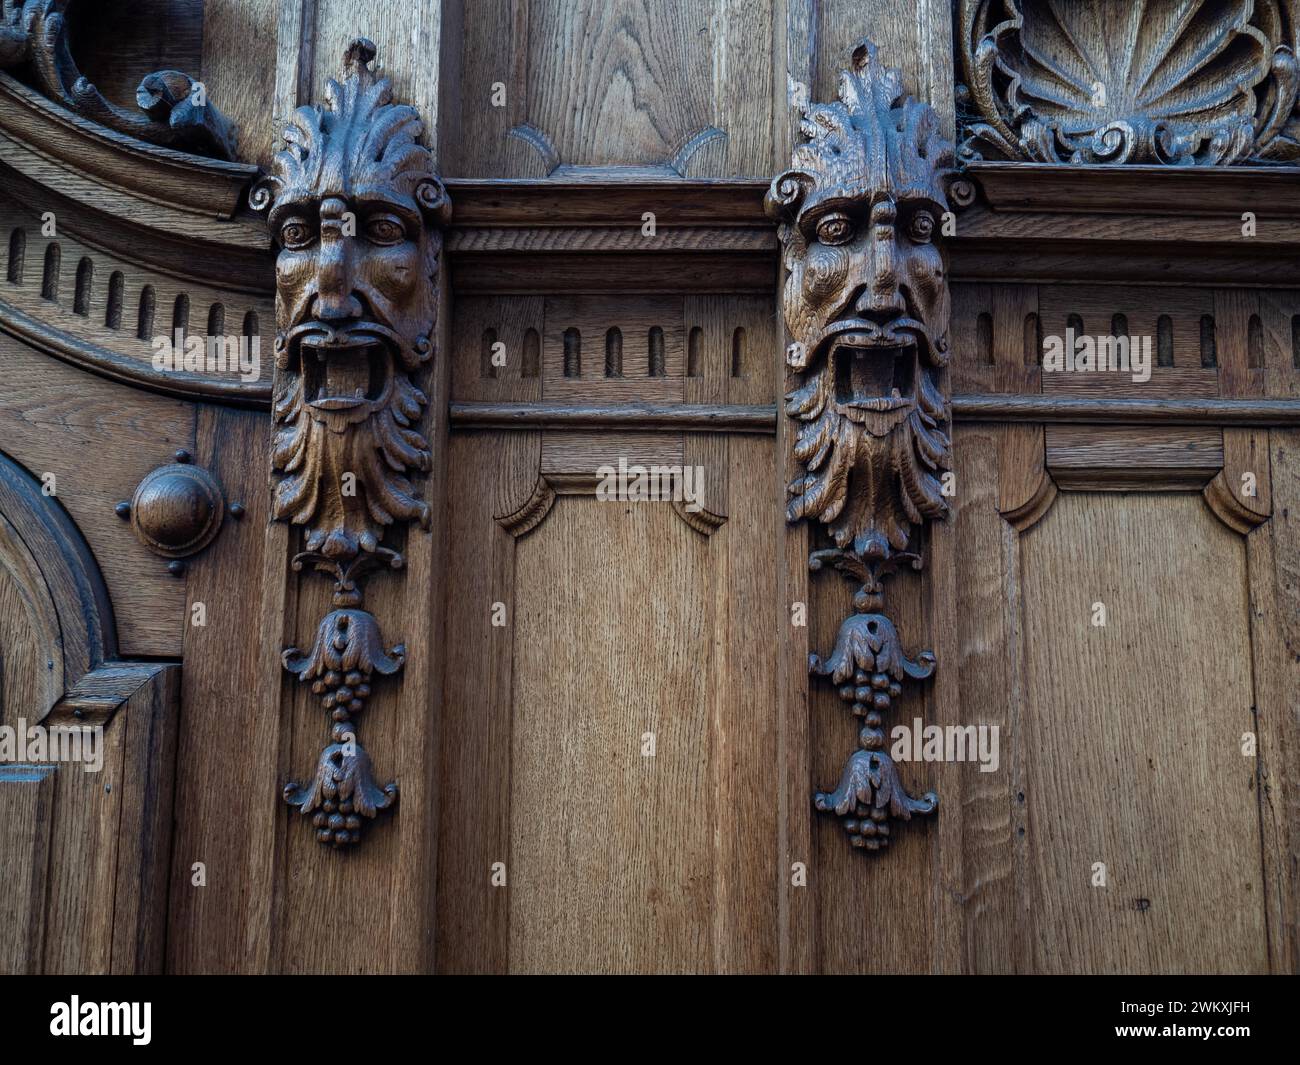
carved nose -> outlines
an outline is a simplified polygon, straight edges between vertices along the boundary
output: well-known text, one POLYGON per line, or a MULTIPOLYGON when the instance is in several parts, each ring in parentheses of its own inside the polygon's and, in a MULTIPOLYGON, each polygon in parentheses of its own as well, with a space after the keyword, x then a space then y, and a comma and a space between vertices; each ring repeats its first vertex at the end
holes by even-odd
POLYGON ((352 277, 352 240, 344 223, 349 217, 348 204, 340 197, 329 197, 322 201, 320 209, 320 241, 317 256, 317 290, 315 316, 320 321, 336 321, 361 317, 364 311, 362 303, 355 294, 352 277))
POLYGON ((903 314, 905 307, 898 280, 898 274, 892 226, 881 226, 870 243, 870 275, 855 304, 855 313, 860 317, 883 325, 903 314))
POLYGON ((361 317, 363 310, 362 304, 353 291, 345 239, 323 239, 318 264, 318 287, 315 312, 316 319, 324 321, 334 321, 361 317))
POLYGON ((857 317, 883 325, 903 315, 905 309, 901 294, 896 283, 882 285, 874 283, 865 287, 856 301, 854 311, 857 317))
POLYGON ((351 294, 345 295, 330 293, 323 290, 317 295, 315 317, 321 321, 333 321, 360 318, 363 312, 361 301, 351 294))

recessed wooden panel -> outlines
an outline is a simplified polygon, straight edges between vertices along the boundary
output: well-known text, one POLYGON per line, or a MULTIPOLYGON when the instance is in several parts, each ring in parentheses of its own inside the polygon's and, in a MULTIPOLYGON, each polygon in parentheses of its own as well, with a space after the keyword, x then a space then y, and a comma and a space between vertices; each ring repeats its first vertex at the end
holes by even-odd
POLYGON ((443 710, 437 924, 439 969, 446 971, 563 970, 773 971, 777 966, 779 862, 774 846, 778 816, 774 647, 783 615, 774 602, 778 524, 770 520, 772 485, 752 472, 772 463, 772 441, 761 437, 728 437, 710 452, 704 479, 717 475, 726 489, 727 518, 707 535, 691 527, 668 503, 617 503, 559 491, 535 526, 500 520, 526 503, 542 453, 518 448, 526 433, 452 435, 449 493, 467 500, 455 509, 450 531, 447 604, 452 641, 443 710), (655 732, 655 757, 640 754, 643 733, 655 732), (507 863, 507 886, 491 882, 496 862, 507 863), (504 625, 492 625, 493 603, 502 604, 504 625))
POLYGON ((168 573, 165 561, 147 550, 114 511, 115 503, 130 499, 138 482, 152 469, 170 461, 178 448, 193 449, 195 407, 107 381, 69 366, 5 336, 0 336, 0 353, 7 370, 7 402, 0 410, 0 438, 5 452, 44 484, 52 473, 57 501, 66 509, 93 550, 112 599, 120 651, 125 656, 180 654, 185 584, 168 573))
POLYGON ((1242 737, 1253 730, 1245 541, 1219 523, 1196 495, 1064 495, 1023 541, 1026 707, 1021 715, 1032 921, 1018 933, 1032 937, 1030 969, 1045 972, 1237 972, 1263 970, 1267 963, 1255 758, 1242 756, 1242 737), (1092 886, 1096 863, 1105 863, 1106 887, 1092 886), (1096 603, 1105 604, 1106 625, 1092 624, 1096 603))
POLYGON ((45 922, 45 896, 48 884, 48 858, 55 786, 55 766, 6 763, 0 765, 0 877, 6 889, 0 894, 0 974, 31 974, 40 972, 45 922))
POLYGON ((560 499, 546 526, 520 543, 517 564, 511 859, 511 969, 518 971, 698 971, 710 967, 709 930, 713 887, 712 818, 717 815, 710 778, 710 694, 702 661, 708 653, 712 604, 707 596, 709 545, 665 506, 604 503, 571 497, 560 499), (654 757, 641 753, 644 733, 654 734, 654 757))
POLYGON ((448 110, 441 152, 448 176, 526 177, 544 175, 552 165, 664 167, 676 157, 690 176, 764 175, 773 172, 773 55, 776 8, 753 0, 563 0, 451 0, 443 18, 461 30, 448 38, 462 75, 449 87, 459 95, 458 107, 448 110), (526 124, 540 132, 547 147, 541 152, 509 133, 526 124), (728 136, 701 143, 697 152, 681 154, 694 135, 711 126, 728 136))

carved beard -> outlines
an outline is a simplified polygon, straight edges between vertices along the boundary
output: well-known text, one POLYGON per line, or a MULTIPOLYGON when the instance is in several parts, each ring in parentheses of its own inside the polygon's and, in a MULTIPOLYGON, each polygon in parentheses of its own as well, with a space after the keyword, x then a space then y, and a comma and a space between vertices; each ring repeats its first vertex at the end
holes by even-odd
POLYGON ((378 546, 385 527, 393 522, 417 519, 425 529, 429 524, 429 506, 414 496, 412 484, 401 471, 413 468, 427 473, 432 460, 426 439, 411 426, 418 424, 426 398, 403 371, 392 372, 389 399, 358 422, 312 409, 305 400, 304 377, 300 371, 285 375, 288 384, 273 406, 274 420, 280 424, 273 443, 272 468, 282 473, 273 502, 273 518, 307 526, 305 549, 339 561, 355 557, 360 549, 372 553, 378 546), (347 493, 349 473, 354 479, 353 492, 347 493))
POLYGON ((792 453, 808 472, 790 484, 787 520, 816 519, 826 524, 837 546, 867 559, 884 559, 907 548, 912 526, 948 513, 939 478, 950 463, 950 412, 933 367, 920 367, 916 377, 916 396, 909 412, 887 428, 876 411, 850 417, 836 396, 835 350, 821 356, 821 366, 804 385, 787 395, 787 414, 802 421, 792 453))

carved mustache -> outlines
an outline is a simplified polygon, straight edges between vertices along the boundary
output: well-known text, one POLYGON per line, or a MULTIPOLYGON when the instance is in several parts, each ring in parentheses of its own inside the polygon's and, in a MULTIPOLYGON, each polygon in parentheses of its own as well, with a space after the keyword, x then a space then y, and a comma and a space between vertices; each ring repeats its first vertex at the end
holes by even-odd
POLYGON ((410 368, 418 366, 420 361, 413 344, 393 330, 373 320, 354 320, 338 326, 312 319, 293 327, 285 335, 284 355, 286 362, 300 360, 301 348, 306 341, 314 347, 359 347, 378 343, 385 345, 398 354, 403 364, 410 368))
POLYGON ((904 316, 882 323, 868 319, 854 318, 836 320, 823 329, 814 346, 819 348, 836 337, 852 334, 862 337, 864 342, 857 346, 869 347, 903 346, 910 343, 915 343, 929 350, 934 351, 931 335, 925 324, 919 320, 904 316))

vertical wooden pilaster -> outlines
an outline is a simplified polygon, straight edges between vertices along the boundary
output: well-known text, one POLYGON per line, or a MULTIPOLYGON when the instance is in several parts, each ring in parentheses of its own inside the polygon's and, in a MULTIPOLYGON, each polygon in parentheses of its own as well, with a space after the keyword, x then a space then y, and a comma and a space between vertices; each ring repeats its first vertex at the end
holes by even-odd
MULTIPOLYGON (((869 966, 896 970, 925 959, 934 971, 960 971, 964 965, 961 766, 936 766, 931 773, 913 765, 907 783, 915 789, 934 786, 941 800, 936 824, 920 821, 907 831, 929 834, 930 847, 903 845, 875 866, 817 853, 822 827, 813 823, 812 791, 830 782, 812 779, 821 758, 813 717, 825 708, 813 698, 808 679, 808 652, 830 650, 811 646, 810 630, 833 632, 845 605, 830 576, 809 580, 808 561, 811 539, 806 523, 786 527, 778 594, 783 638, 779 663, 781 805, 779 862, 782 971, 845 971, 869 966), (860 942, 844 943, 836 928, 847 928, 849 910, 868 924, 891 922, 902 906, 921 916, 908 924, 909 957, 866 959, 860 942), (807 887, 793 887, 791 865, 799 861, 807 866, 807 887), (791 625, 791 606, 807 605, 807 626, 791 625), (906 907, 904 899, 932 893, 926 905, 906 907)), ((799 104, 834 99, 838 75, 855 43, 866 37, 877 43, 883 63, 899 68, 912 95, 936 108, 944 134, 951 138, 955 126, 950 7, 941 0, 885 0, 865 6, 846 0, 788 0, 782 6, 786 36, 784 52, 778 47, 775 77, 778 173, 798 139, 799 104)), ((902 640, 908 648, 933 648, 939 665, 923 704, 913 703, 931 725, 958 724, 962 718, 956 670, 958 656, 955 541, 950 525, 935 524, 924 539, 926 556, 919 603, 904 602, 910 593, 901 587, 888 594, 889 602, 902 604, 902 640)), ((800 471, 791 454, 794 426, 781 409, 778 414, 776 461, 778 520, 784 521, 787 485, 800 471)), ((784 333, 772 358, 783 358, 789 339, 784 333)))

